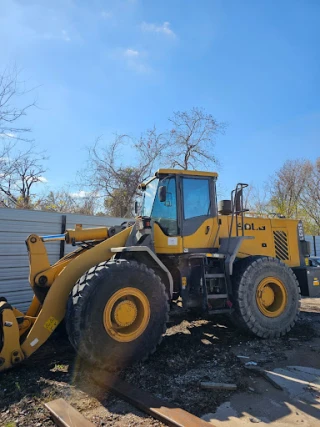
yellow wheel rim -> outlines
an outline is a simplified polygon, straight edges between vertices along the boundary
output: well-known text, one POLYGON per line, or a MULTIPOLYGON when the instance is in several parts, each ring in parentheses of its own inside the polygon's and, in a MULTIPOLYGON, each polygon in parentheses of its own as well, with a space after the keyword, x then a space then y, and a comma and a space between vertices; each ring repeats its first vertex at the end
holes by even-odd
POLYGON ((103 321, 106 332, 115 340, 121 342, 129 342, 138 338, 144 331, 149 323, 150 315, 150 307, 148 299, 144 293, 136 288, 126 287, 115 292, 108 301, 105 307, 103 317, 103 321))
POLYGON ((284 311, 287 304, 287 292, 285 287, 282 281, 274 277, 270 276, 262 280, 259 284, 257 288, 256 295, 256 299, 258 307, 262 314, 268 317, 274 318, 280 316, 284 311))

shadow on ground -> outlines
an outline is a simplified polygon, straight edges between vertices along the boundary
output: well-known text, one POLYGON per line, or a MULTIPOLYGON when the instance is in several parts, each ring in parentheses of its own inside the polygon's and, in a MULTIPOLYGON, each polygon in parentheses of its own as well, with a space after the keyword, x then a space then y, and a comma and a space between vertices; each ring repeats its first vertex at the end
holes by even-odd
MULTIPOLYGON (((147 361, 125 369, 118 374, 120 378, 198 416, 213 412, 224 402, 229 401, 233 393, 228 391, 210 391, 201 389, 199 384, 202 380, 237 384, 239 391, 247 392, 253 374, 246 370, 237 355, 245 349, 250 356, 258 358, 260 366, 273 367, 285 363, 288 352, 297 351, 297 343, 305 345, 305 352, 310 352, 309 343, 315 335, 315 326, 319 328, 320 314, 311 312, 302 313, 301 321, 287 337, 271 340, 263 340, 241 335, 226 318, 200 319, 190 314, 185 320, 179 315, 172 318, 167 333, 157 351, 147 361)), ((35 425, 38 419, 43 425, 52 425, 48 413, 45 409, 43 403, 59 397, 63 397, 84 413, 88 408, 94 410, 101 404, 107 410, 109 415, 102 414, 107 425, 113 425, 115 418, 120 421, 124 415, 131 413, 139 417, 142 424, 151 425, 151 419, 129 405, 123 403, 91 380, 92 370, 87 364, 78 359, 66 336, 60 333, 55 335, 29 359, 13 370, 2 373, 0 380, 0 420, 8 421, 17 417, 21 426, 35 425)), ((275 411, 272 420, 284 416, 291 410, 286 404, 285 396, 278 393, 275 399, 276 403, 282 405, 280 413, 275 411)), ((258 397, 262 390, 256 394, 246 393, 243 411, 257 417, 249 403, 258 397)), ((319 416, 319 409, 312 409, 312 403, 300 402, 301 410, 313 416, 319 416)), ((91 421, 98 422, 92 414, 91 421)))

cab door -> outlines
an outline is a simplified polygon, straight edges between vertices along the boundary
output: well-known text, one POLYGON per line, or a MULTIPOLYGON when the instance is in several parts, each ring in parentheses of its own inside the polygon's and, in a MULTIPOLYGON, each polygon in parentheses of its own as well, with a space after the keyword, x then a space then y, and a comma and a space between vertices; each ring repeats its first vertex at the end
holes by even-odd
POLYGON ((215 233, 217 229, 217 216, 216 207, 215 182, 212 178, 198 177, 187 177, 181 176, 182 208, 182 222, 181 233, 183 237, 183 242, 184 252, 188 252, 192 249, 203 249, 212 248, 215 233))
POLYGON ((159 186, 166 186, 166 201, 162 202, 159 200, 158 191, 156 193, 151 215, 153 227, 153 236, 155 249, 156 253, 169 254, 175 254, 183 252, 182 238, 179 232, 178 210, 179 204, 179 199, 177 196, 177 185, 175 176, 169 176, 159 181, 159 186))

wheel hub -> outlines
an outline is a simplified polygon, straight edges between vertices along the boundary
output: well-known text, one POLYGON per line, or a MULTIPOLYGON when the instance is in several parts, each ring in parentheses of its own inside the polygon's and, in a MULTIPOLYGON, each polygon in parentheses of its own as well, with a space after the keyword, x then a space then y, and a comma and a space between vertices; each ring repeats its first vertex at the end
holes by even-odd
POLYGON ((267 277, 260 282, 257 288, 256 295, 256 302, 259 309, 261 313, 267 317, 274 318, 280 316, 284 312, 287 305, 287 293, 286 288, 283 282, 279 279, 271 276, 267 277))
POLYGON ((150 317, 150 306, 149 301, 145 294, 137 288, 129 287, 125 287, 115 292, 106 303, 103 315, 103 323, 106 331, 114 340, 121 342, 129 342, 135 340, 144 332, 148 325, 150 317))
POLYGON ((133 301, 127 300, 122 301, 118 304, 117 305, 114 311, 114 318, 118 326, 122 327, 126 327, 132 324, 135 320, 137 316, 137 308, 133 301))
POLYGON ((266 285, 260 293, 261 297, 261 300, 264 306, 267 307, 271 306, 273 304, 275 297, 275 296, 274 292, 270 286, 266 285))

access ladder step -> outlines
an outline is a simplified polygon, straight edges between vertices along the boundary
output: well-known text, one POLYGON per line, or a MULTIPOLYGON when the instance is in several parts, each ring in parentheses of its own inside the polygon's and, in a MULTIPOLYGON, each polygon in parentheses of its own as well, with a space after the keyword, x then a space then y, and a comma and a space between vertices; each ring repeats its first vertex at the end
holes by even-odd
POLYGON ((226 275, 222 273, 219 273, 215 274, 205 274, 205 279, 209 279, 224 278, 225 276, 226 275))
POLYGON ((226 255, 221 253, 212 253, 212 255, 210 255, 210 257, 215 258, 221 259, 225 259, 226 257, 226 255))
POLYGON ((209 315, 216 314, 225 314, 229 313, 229 314, 233 312, 235 310, 231 308, 232 309, 225 308, 227 309, 222 309, 210 310, 207 312, 209 315))
POLYGON ((207 295, 208 299, 217 299, 228 298, 228 294, 209 294, 207 295))

